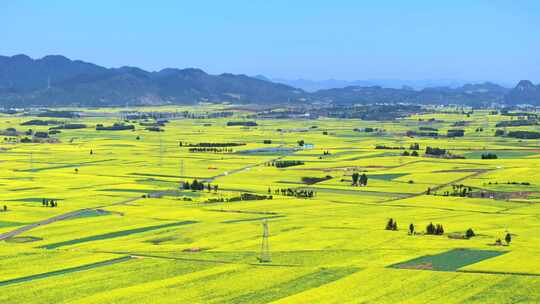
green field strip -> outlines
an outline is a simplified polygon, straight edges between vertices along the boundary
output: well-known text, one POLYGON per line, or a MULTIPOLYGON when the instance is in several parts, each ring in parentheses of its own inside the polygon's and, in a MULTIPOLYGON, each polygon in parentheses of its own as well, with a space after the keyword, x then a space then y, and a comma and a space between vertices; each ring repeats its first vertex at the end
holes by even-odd
POLYGON ((0 228, 9 227, 24 225, 25 223, 16 222, 4 221, 0 221, 0 228))
POLYGON ((55 249, 60 247, 78 244, 95 241, 108 239, 121 237, 155 230, 165 228, 175 227, 180 226, 197 223, 197 221, 183 221, 179 222, 171 223, 161 225, 151 226, 119 231, 103 234, 91 236, 83 238, 75 239, 62 242, 54 243, 42 246, 39 248, 51 249, 55 249))
POLYGON ((246 222, 264 220, 269 219, 282 218, 287 216, 281 215, 276 215, 274 216, 262 217, 246 219, 230 220, 223 221, 220 223, 227 224, 243 222, 246 222))
POLYGON ((32 281, 34 280, 47 278, 55 276, 77 272, 88 270, 96 268, 115 264, 127 261, 133 259, 130 255, 122 257, 104 261, 93 263, 75 267, 69 268, 38 274, 22 277, 17 278, 3 281, 0 281, 0 287, 3 286, 32 281))
POLYGON ((351 267, 342 267, 340 268, 328 268, 320 269, 316 271, 299 277, 289 281, 272 286, 263 290, 259 290, 241 295, 241 296, 231 299, 230 303, 240 304, 245 303, 268 303, 282 299, 312 289, 334 282, 350 275, 360 270, 359 268, 351 267))
POLYGON ((88 218, 92 217, 105 216, 113 214, 112 212, 106 210, 98 209, 89 209, 81 212, 74 216, 69 218, 70 219, 88 218))
POLYGON ((460 268, 477 263, 481 261, 499 256, 506 253, 505 251, 483 250, 463 249, 455 249, 434 255, 428 255, 388 266, 389 268, 408 269, 428 270, 439 271, 456 271, 460 268))
POLYGON ((409 175, 409 173, 396 173, 394 174, 391 173, 387 174, 380 174, 370 175, 369 178, 374 179, 381 180, 390 181, 403 176, 409 175))

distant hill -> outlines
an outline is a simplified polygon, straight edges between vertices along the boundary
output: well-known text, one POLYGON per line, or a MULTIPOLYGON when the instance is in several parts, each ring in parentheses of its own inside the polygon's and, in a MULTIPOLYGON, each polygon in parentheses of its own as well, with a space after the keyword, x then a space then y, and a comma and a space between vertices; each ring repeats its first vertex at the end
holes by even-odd
POLYGON ((229 101, 243 103, 274 103, 301 102, 305 97, 305 92, 292 87, 246 76, 230 74, 210 75, 199 69, 164 69, 158 72, 150 72, 134 67, 106 68, 81 61, 74 61, 62 56, 49 56, 35 60, 23 54, 10 57, 0 56, 0 104, 7 106, 23 106, 40 105, 44 106, 67 105, 108 106, 131 104, 162 104, 166 103, 187 104, 203 101, 229 101))
POLYGON ((516 86, 516 87, 509 91, 505 98, 505 102, 512 104, 527 104, 540 105, 540 84, 535 86, 531 81, 525 80, 521 80, 516 86))
POLYGON ((484 83, 482 84, 467 84, 458 88, 442 87, 437 87, 427 88, 420 90, 414 90, 410 88, 395 89, 391 88, 383 88, 379 86, 362 87, 356 86, 351 86, 339 89, 320 90, 314 93, 316 99, 320 99, 329 102, 346 104, 359 103, 396 103, 394 102, 425 104, 455 104, 478 105, 488 105, 492 103, 500 103, 504 101, 504 97, 508 90, 501 86, 491 83, 484 83))
POLYGON ((40 59, 33 59, 25 55, 17 55, 12 57, 0 56, 0 106, 8 107, 81 105, 86 106, 122 106, 128 103, 132 105, 176 104, 192 104, 200 102, 220 102, 249 103, 265 105, 310 103, 314 102, 340 104, 400 103, 488 105, 495 103, 540 105, 540 86, 527 81, 522 81, 512 90, 493 83, 466 84, 459 86, 440 86, 417 89, 413 86, 388 87, 369 85, 369 82, 337 88, 324 89, 311 92, 288 85, 274 82, 261 75, 252 76, 229 74, 211 75, 199 69, 191 68, 182 69, 168 68, 155 72, 146 71, 136 67, 107 68, 78 60, 72 60, 59 55, 47 56, 40 59))
POLYGON ((464 80, 454 79, 436 79, 414 80, 390 79, 380 78, 382 79, 377 79, 355 80, 351 81, 335 79, 318 80, 300 79, 290 79, 276 78, 270 79, 261 75, 256 76, 257 77, 263 77, 274 82, 286 84, 290 86, 300 88, 308 92, 315 92, 319 90, 323 90, 348 87, 352 86, 367 87, 378 86, 386 88, 400 89, 406 87, 418 90, 430 87, 445 87, 456 88, 470 83, 464 80))

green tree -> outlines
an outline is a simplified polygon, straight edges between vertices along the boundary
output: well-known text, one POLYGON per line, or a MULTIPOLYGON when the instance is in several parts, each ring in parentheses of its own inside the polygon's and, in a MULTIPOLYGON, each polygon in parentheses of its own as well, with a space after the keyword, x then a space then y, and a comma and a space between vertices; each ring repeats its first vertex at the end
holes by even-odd
POLYGON ((359 179, 360 185, 365 186, 367 186, 368 178, 366 174, 364 172, 360 177, 359 179))
POLYGON ((510 244, 512 240, 512 238, 510 234, 511 233, 507 233, 505 237, 505 241, 507 245, 511 245, 510 244))
POLYGON ((352 185, 356 186, 357 184, 358 186, 358 181, 360 176, 359 173, 355 172, 352 175, 352 185))
POLYGON ((409 226, 409 233, 410 235, 414 235, 415 229, 415 227, 413 223, 412 222, 409 226))
POLYGON ((394 225, 394 221, 391 217, 388 221, 385 229, 388 230, 393 230, 394 225))
POLYGON ((466 237, 468 239, 469 239, 475 236, 475 234, 473 230, 471 229, 473 228, 469 228, 466 232, 465 238, 466 237))

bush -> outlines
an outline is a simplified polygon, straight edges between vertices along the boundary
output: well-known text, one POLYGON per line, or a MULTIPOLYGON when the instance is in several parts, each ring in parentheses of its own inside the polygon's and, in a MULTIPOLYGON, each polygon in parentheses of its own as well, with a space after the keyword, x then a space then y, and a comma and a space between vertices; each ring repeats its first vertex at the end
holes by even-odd
POLYGON ((487 154, 482 154, 481 157, 481 159, 496 159, 498 158, 496 154, 490 153, 485 153, 487 154))

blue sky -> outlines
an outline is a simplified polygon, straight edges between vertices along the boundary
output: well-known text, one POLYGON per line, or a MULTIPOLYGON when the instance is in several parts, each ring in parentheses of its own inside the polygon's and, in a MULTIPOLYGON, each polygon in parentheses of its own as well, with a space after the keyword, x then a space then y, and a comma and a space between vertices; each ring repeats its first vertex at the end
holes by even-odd
POLYGON ((488 80, 511 83, 521 79, 529 79, 540 83, 540 1, 483 1, 479 0, 427 1, 338 1, 297 0, 195 1, 54 1, 1 0, 0 5, 0 55, 11 55, 24 53, 36 58, 49 54, 61 54, 74 59, 81 59, 110 67, 132 65, 151 70, 158 70, 165 67, 199 67, 211 73, 233 72, 251 75, 262 74, 272 77, 321 79, 334 78, 347 80, 377 78, 393 78, 414 80, 450 78, 470 80, 488 80))

